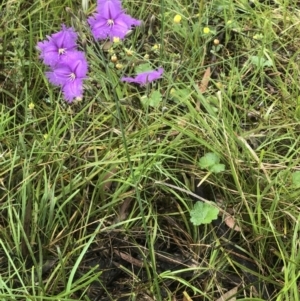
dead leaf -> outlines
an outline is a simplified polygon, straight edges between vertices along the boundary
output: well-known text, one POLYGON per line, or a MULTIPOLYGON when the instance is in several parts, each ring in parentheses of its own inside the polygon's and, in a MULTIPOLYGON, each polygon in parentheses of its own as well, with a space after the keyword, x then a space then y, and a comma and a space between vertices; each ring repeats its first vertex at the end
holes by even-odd
POLYGON ((200 92, 202 93, 206 92, 206 91, 208 87, 209 82, 211 75, 211 69, 212 68, 208 67, 205 72, 200 84, 199 87, 200 92))
POLYGON ((113 41, 109 41, 111 40, 104 42, 102 46, 102 48, 104 51, 108 51, 112 46, 113 45, 113 41))
POLYGON ((236 297, 235 297, 237 293, 238 287, 237 285, 236 287, 235 287, 224 294, 219 298, 216 300, 214 301, 236 301, 236 297))
POLYGON ((229 228, 235 230, 233 231, 241 232, 241 228, 238 226, 237 225, 235 220, 233 216, 229 215, 226 215, 224 222, 225 222, 225 223, 229 228))

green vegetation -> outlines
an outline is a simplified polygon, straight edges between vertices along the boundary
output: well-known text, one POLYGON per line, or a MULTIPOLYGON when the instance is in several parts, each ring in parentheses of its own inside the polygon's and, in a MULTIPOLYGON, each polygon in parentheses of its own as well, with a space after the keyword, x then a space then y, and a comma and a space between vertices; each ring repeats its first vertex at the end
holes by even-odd
POLYGON ((266 1, 227 0, 195 1, 184 0, 122 1, 129 14, 144 21, 143 25, 135 28, 123 43, 95 42, 85 20, 95 9, 96 1, 91 1, 87 11, 83 12, 81 0, 6 0, 0 7, 0 300, 34 300, 65 301, 88 300, 216 300, 225 295, 224 300, 255 300, 300 301, 300 240, 299 235, 300 209, 300 127, 299 68, 300 42, 299 9, 297 1, 288 0, 266 1), (73 27, 79 34, 80 49, 86 53, 89 64, 89 78, 85 82, 84 98, 71 104, 65 102, 59 89, 50 85, 44 74, 45 68, 39 59, 36 44, 61 28, 62 23, 73 27), (120 77, 133 73, 136 66, 164 67, 163 78, 143 87, 120 82, 120 77), (199 205, 213 215, 208 221, 192 223, 191 217, 199 205), (117 56, 117 63, 111 60, 112 53, 117 56))

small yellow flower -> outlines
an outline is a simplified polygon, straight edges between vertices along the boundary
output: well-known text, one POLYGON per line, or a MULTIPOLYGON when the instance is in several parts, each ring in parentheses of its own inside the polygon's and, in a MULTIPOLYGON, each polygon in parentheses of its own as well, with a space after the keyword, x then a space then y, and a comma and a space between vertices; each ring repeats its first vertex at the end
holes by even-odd
POLYGON ((33 102, 31 102, 28 106, 29 110, 33 110, 35 106, 33 102))
POLYGON ((123 68, 123 65, 120 63, 118 63, 115 65, 118 70, 119 68, 119 70, 123 68))
POLYGON ((156 44, 154 45, 153 45, 152 49, 155 50, 161 49, 160 48, 160 44, 156 44))
POLYGON ((144 59, 148 60, 150 58, 149 54, 145 54, 144 57, 144 59))
POLYGON ((113 37, 113 43, 119 43, 120 42, 120 38, 118 37, 113 37))
POLYGON ((181 16, 177 14, 176 16, 175 14, 173 21, 175 22, 173 23, 179 24, 181 21, 182 17, 181 16))
POLYGON ((203 31, 204 34, 208 34, 210 31, 211 30, 207 27, 205 27, 204 26, 203 31))
POLYGON ((214 39, 213 43, 215 44, 213 45, 219 45, 220 41, 219 39, 214 39))

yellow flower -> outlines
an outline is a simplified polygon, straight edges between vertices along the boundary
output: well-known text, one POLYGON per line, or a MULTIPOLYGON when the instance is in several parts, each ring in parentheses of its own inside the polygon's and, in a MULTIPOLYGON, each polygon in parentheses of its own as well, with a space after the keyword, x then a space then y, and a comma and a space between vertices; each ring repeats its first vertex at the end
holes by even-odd
POLYGON ((145 54, 144 57, 144 59, 148 60, 150 58, 149 54, 145 54))
POLYGON ((160 49, 160 44, 157 44, 153 45, 152 49, 155 50, 160 49))
POLYGON ((119 43, 120 42, 120 38, 118 37, 113 37, 113 43, 119 43))
POLYGON ((207 27, 205 27, 204 26, 203 31, 204 34, 208 34, 210 31, 211 30, 207 27))
POLYGON ((115 66, 118 70, 119 68, 119 70, 123 68, 123 65, 121 63, 117 63, 115 66))
POLYGON ((28 106, 29 110, 33 110, 35 106, 33 102, 31 102, 28 106))
POLYGON ((173 21, 175 22, 173 23, 179 24, 181 21, 182 17, 181 16, 177 14, 176 16, 175 14, 173 21))

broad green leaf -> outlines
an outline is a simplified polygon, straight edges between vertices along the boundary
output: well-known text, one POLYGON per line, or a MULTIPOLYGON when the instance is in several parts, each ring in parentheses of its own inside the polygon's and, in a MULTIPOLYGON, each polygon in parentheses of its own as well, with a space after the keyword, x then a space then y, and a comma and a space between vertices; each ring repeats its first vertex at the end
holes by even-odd
POLYGON ((218 215, 219 211, 217 208, 210 204, 199 201, 195 203, 194 208, 190 211, 191 221, 194 225, 208 224, 212 222, 212 220, 218 219, 218 215))
POLYGON ((149 105, 152 107, 157 107, 159 106, 162 99, 162 95, 161 95, 160 91, 156 90, 152 92, 149 98, 149 105))
POLYGON ((212 166, 219 163, 220 162, 220 158, 217 154, 210 152, 206 154, 204 155, 206 156, 201 157, 199 161, 200 168, 207 169, 212 166))
POLYGON ((149 97, 145 96, 141 98, 141 103, 145 106, 149 105, 150 106, 156 108, 159 106, 162 99, 162 95, 161 95, 160 91, 156 90, 152 92, 149 97))
POLYGON ((272 61, 265 59, 264 57, 252 56, 251 59, 252 64, 253 64, 258 67, 271 67, 273 65, 272 61))
POLYGON ((209 171, 213 173, 219 173, 225 170, 225 165, 223 164, 218 163, 220 164, 216 164, 210 167, 209 166, 209 171))
POLYGON ((153 67, 148 63, 144 63, 146 64, 141 64, 136 66, 135 69, 136 74, 138 74, 144 72, 153 70, 153 67))

